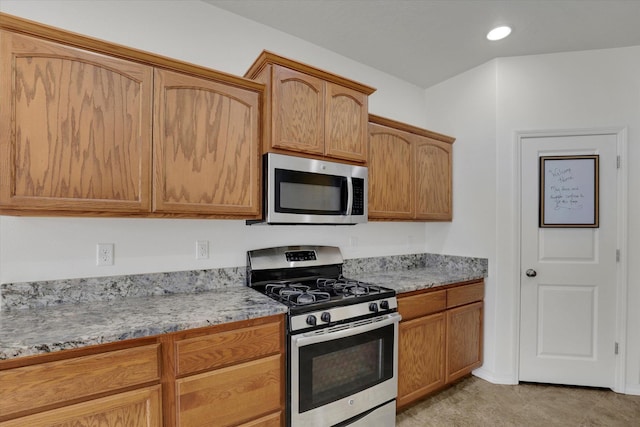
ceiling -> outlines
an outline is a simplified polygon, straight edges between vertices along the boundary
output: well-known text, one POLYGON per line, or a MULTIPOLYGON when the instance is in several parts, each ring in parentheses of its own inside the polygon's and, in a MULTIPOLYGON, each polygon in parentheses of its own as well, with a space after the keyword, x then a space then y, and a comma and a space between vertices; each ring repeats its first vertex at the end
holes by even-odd
POLYGON ((207 3, 300 38, 424 88, 429 87, 497 57, 502 57, 640 45, 640 0, 202 0, 207 3), (508 25, 514 29, 510 37, 497 42, 488 42, 484 36, 493 26, 508 25))

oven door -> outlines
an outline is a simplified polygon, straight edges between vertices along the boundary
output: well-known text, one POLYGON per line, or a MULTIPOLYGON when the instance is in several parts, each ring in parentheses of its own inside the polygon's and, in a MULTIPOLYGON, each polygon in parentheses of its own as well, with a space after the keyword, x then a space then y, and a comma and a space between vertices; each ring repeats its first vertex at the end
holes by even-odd
POLYGON ((290 418, 292 426, 332 426, 350 419, 358 419, 362 415, 376 408, 394 401, 397 395, 397 359, 398 325, 401 317, 397 312, 386 315, 342 325, 338 325, 317 331, 291 336, 291 364, 290 368, 291 394, 290 418))

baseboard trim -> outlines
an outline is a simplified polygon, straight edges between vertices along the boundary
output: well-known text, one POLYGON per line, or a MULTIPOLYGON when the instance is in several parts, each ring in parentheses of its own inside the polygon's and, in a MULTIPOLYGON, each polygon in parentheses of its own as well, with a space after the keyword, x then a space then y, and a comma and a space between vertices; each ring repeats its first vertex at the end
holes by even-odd
POLYGON ((473 375, 485 380, 494 384, 500 384, 511 385, 518 384, 518 382, 513 376, 509 376, 503 375, 505 376, 496 375, 495 373, 481 367, 477 369, 472 372, 473 375))

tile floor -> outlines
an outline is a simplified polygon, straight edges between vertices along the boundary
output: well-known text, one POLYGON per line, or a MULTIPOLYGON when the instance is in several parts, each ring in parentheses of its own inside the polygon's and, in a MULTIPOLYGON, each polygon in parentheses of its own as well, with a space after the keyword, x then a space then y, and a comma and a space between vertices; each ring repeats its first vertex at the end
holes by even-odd
POLYGON ((640 396, 622 395, 609 390, 537 384, 503 385, 495 385, 476 377, 470 377, 447 389, 432 396, 398 414, 397 419, 397 427, 423 427, 436 426, 440 427, 495 426, 542 427, 568 426, 640 427, 640 396))

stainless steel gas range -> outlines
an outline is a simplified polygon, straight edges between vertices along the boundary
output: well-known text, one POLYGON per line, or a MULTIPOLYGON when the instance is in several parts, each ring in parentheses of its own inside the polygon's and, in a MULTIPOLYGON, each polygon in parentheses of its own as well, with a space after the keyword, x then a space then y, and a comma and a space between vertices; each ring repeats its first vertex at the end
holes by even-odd
POLYGON ((386 427, 395 425, 395 401, 397 394, 397 369, 398 325, 401 317, 397 312, 397 302, 394 290, 347 279, 342 276, 343 259, 339 248, 330 246, 288 246, 254 250, 247 252, 247 285, 289 306, 287 326, 287 424, 293 427, 302 426, 367 426, 386 427))

